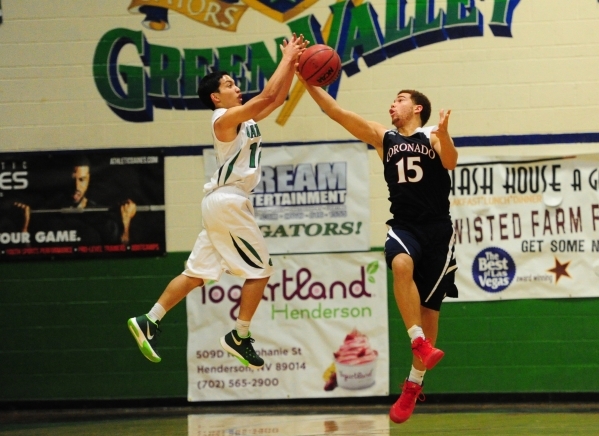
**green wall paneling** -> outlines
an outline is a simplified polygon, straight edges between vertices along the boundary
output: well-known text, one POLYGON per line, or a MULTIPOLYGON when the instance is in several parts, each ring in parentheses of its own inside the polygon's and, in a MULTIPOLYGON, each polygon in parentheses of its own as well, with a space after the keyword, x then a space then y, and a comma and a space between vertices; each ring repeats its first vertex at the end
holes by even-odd
MULTIPOLYGON (((593 298, 572 299, 511 300, 490 302, 447 302, 441 308, 439 335, 437 346, 445 351, 445 356, 441 363, 425 375, 426 392, 449 394, 478 393, 487 394, 516 392, 523 393, 599 392, 599 299, 593 298)), ((407 333, 395 304, 391 290, 392 275, 388 273, 389 286, 390 366, 390 393, 397 394, 401 393, 400 386, 409 373, 411 362, 411 352, 407 333)))
POLYGON ((0 330, 1 334, 0 357, 3 369, 0 373, 0 401, 17 400, 22 401, 96 399, 186 398, 187 383, 186 362, 187 330, 185 303, 179 304, 164 318, 161 350, 164 360, 158 364, 150 363, 139 352, 126 326, 128 318, 148 311, 169 281, 181 272, 188 253, 169 253, 166 257, 111 260, 92 260, 9 263, 0 264, 0 330))
MULTIPOLYGON (((132 259, 60 261, 0 264, 0 401, 81 400, 166 398, 185 398, 187 394, 186 348, 187 334, 185 303, 179 304, 163 320, 159 348, 164 361, 155 365, 141 356, 127 330, 126 319, 148 311, 168 282, 181 271, 188 253, 170 253, 165 257, 132 259)), ((438 345, 447 353, 440 365, 427 373, 425 381, 427 394, 599 392, 599 299, 489 301, 445 303, 442 308, 438 345)), ((402 381, 408 374, 411 362, 409 340, 392 295, 389 273, 390 394, 399 394, 402 381)))

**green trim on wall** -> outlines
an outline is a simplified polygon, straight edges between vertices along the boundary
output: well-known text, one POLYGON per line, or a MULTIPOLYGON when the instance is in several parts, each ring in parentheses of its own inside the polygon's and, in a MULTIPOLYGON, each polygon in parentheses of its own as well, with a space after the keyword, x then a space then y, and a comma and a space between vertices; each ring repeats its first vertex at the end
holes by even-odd
MULTIPOLYGON (((126 319, 148 311, 171 279, 181 272, 188 253, 176 253, 157 258, 10 263, 0 263, 0 363, 0 401, 88 400, 166 398, 187 398, 187 328, 185 304, 181 303, 169 312, 161 324, 163 332, 159 339, 159 349, 163 359, 159 364, 151 363, 141 355, 127 329, 126 319)), ((427 394, 599 392, 599 299, 519 300, 493 302, 447 303, 442 306, 438 345, 447 355, 435 369, 427 373, 425 380, 427 394)), ((390 273, 389 286, 390 372, 391 394, 400 394, 399 386, 410 371, 411 357, 408 337, 393 298, 390 273)))
POLYGON ((184 302, 171 310, 162 323, 163 332, 158 341, 163 360, 160 364, 151 363, 141 355, 127 328, 127 319, 148 312, 170 280, 182 271, 188 253, 169 253, 166 257, 133 259, 61 261, 0 264, 0 330, 3 336, 0 357, 3 369, 0 373, 0 400, 51 400, 163 398, 185 398, 187 390, 186 352, 187 340, 186 310, 184 302))
MULTIPOLYGON (((599 392, 599 299, 595 298, 567 299, 513 300, 490 302, 445 302, 441 309, 437 346, 447 353, 439 365, 425 375, 426 393, 453 394, 550 393, 599 392)), ((392 276, 389 272, 389 317, 391 358, 390 373, 390 393, 397 394, 401 393, 400 386, 409 373, 412 359, 409 338, 394 301, 391 289, 392 276)))

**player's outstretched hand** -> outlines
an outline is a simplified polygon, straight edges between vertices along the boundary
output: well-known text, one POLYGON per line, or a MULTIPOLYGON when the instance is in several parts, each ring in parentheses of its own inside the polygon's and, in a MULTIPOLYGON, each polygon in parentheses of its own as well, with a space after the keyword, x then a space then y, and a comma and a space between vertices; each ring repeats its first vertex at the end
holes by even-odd
POLYGON ((431 144, 439 154, 444 168, 451 170, 456 168, 458 156, 458 152, 448 131, 448 123, 451 110, 444 111, 442 108, 439 113, 440 115, 439 124, 435 127, 431 133, 431 140, 433 135, 436 137, 437 141, 431 141, 431 144))
POLYGON ((444 136, 449 136, 448 127, 449 117, 451 113, 451 110, 447 110, 441 109, 439 113, 439 123, 434 130, 430 133, 439 136, 437 137, 444 136))
POLYGON ((298 37, 294 32, 290 41, 289 42, 286 38, 280 46, 284 57, 286 57, 292 61, 296 61, 299 57, 305 50, 309 43, 309 41, 305 40, 303 34, 298 37))

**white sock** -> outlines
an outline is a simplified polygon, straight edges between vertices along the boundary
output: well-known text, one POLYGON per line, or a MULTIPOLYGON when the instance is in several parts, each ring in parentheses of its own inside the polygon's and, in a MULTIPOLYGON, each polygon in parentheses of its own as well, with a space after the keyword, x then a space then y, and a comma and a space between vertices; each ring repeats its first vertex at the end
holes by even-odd
POLYGON ((410 373, 408 377, 408 381, 422 385, 424 376, 426 370, 421 371, 412 366, 410 373))
POLYGON ((412 342, 417 338, 420 337, 424 339, 425 339, 425 336, 421 327, 417 325, 414 325, 409 329, 407 331, 412 342))
POLYGON ((238 318, 237 318, 236 322, 235 327, 240 338, 244 338, 248 336, 249 335, 249 331, 250 321, 244 321, 238 318))
POLYGON ((158 303, 156 303, 152 308, 150 312, 147 315, 150 320, 156 323, 157 322, 161 321, 161 319, 165 316, 166 312, 166 310, 158 303))

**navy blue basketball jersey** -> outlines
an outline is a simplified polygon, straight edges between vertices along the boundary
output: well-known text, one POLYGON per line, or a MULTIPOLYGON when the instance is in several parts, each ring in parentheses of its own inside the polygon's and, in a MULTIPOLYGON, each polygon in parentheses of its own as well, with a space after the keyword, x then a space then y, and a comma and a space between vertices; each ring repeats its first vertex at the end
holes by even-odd
POLYGON ((448 170, 443 167, 440 157, 431 145, 430 140, 430 133, 432 127, 418 129, 412 136, 406 137, 391 129, 385 133, 383 140, 383 150, 384 176, 387 183, 389 192, 390 208, 393 218, 389 223, 406 224, 422 224, 450 220, 448 198, 451 187, 451 181, 448 170))

